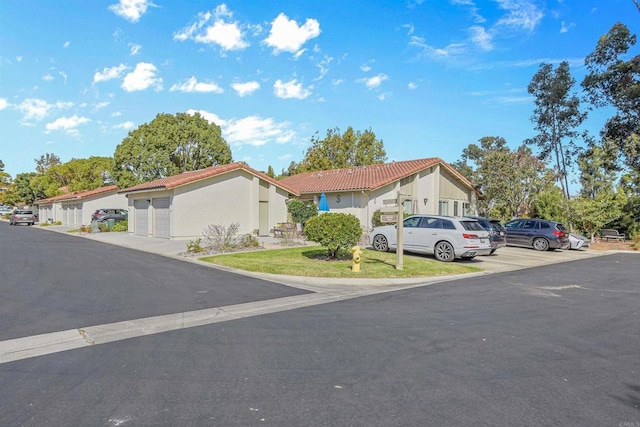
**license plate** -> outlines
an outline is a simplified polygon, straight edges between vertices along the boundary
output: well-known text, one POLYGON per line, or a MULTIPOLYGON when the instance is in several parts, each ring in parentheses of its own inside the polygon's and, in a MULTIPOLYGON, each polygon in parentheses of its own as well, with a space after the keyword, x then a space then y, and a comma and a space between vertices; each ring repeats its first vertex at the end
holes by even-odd
POLYGON ((481 243, 484 243, 485 241, 484 237, 483 239, 482 237, 480 240, 481 243))

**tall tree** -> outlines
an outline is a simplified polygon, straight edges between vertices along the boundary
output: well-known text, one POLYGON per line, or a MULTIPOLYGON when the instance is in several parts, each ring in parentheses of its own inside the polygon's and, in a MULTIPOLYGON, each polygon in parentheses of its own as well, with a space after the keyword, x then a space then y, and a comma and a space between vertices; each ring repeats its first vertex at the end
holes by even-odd
POLYGON ((109 157, 92 156, 87 159, 72 159, 68 162, 51 167, 44 176, 48 177, 60 187, 67 187, 68 191, 78 191, 91 190, 105 185, 109 185, 114 183, 112 168, 113 164, 113 160, 109 157))
MULTIPOLYGON (((582 82, 582 86, 587 94, 588 101, 595 107, 612 106, 615 110, 615 115, 606 122, 601 132, 603 146, 612 157, 620 158, 622 164, 632 171, 640 171, 640 53, 627 59, 631 49, 636 43, 636 35, 630 33, 629 29, 622 23, 615 23, 607 34, 600 37, 594 51, 586 57, 585 62, 588 72, 582 82)), ((638 190, 640 194, 640 182, 638 182, 638 190)))
POLYGON ((62 164, 60 158, 56 155, 52 153, 45 153, 47 154, 41 155, 39 159, 33 159, 36 163, 36 172, 41 175, 44 175, 51 167, 62 164))
MULTIPOLYGON (((342 135, 339 128, 328 129, 325 138, 320 139, 317 133, 311 139, 312 145, 308 148, 304 157, 295 169, 295 173, 344 168, 384 163, 386 156, 383 141, 377 139, 374 132, 370 129, 363 132, 355 130, 349 126, 342 135)), ((289 173, 293 172, 290 167, 289 173)))
POLYGON ((114 154, 114 176, 120 186, 125 187, 160 178, 174 175, 184 172, 232 162, 231 148, 222 137, 220 127, 208 121, 199 114, 176 113, 176 115, 166 114, 158 114, 150 123, 142 125, 130 132, 126 138, 118 145, 114 154))
POLYGON ((581 112, 579 98, 571 92, 575 82, 570 73, 568 62, 564 61, 554 70, 552 64, 542 63, 528 87, 528 92, 535 97, 535 108, 531 120, 539 134, 525 142, 528 144, 537 146, 540 150, 540 156, 543 160, 550 155, 555 156, 557 177, 566 199, 570 198, 568 182, 568 171, 573 163, 573 158, 580 152, 574 140, 580 136, 577 129, 586 118, 586 113, 581 112))
POLYGON ((578 158, 578 164, 580 171, 581 195, 590 198, 594 198, 601 190, 613 190, 613 184, 616 179, 616 174, 608 166, 608 160, 602 147, 596 146, 592 146, 583 152, 578 158))

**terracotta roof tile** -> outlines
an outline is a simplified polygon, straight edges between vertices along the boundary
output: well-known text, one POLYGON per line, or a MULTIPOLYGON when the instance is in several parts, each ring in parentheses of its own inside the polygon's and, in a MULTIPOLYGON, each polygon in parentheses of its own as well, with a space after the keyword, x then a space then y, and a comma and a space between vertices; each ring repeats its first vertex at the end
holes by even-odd
POLYGON ((451 166, 439 158, 428 158, 348 168, 313 172, 297 174, 280 181, 298 190, 299 194, 356 190, 374 190, 428 168, 438 164, 441 165, 471 188, 475 188, 472 183, 451 166))
POLYGON ((73 200, 77 200, 100 194, 117 190, 118 188, 115 184, 110 186, 100 187, 96 189, 83 191, 64 194, 44 199, 34 201, 34 204, 47 204, 56 201, 73 200))
POLYGON ((272 178, 263 173, 252 168, 243 163, 234 163, 197 170, 159 179, 120 190, 119 193, 127 193, 145 191, 164 190, 173 188, 201 180, 218 175, 230 172, 238 169, 242 169, 267 181, 289 192, 297 195, 298 193, 294 188, 272 178))

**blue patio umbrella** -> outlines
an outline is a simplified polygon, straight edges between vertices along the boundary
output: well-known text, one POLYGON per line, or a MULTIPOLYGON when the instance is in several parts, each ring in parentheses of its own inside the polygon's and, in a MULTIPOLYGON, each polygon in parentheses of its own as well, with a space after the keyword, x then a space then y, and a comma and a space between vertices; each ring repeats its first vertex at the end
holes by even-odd
POLYGON ((321 212, 327 212, 330 210, 329 207, 325 193, 321 193, 318 209, 321 212))

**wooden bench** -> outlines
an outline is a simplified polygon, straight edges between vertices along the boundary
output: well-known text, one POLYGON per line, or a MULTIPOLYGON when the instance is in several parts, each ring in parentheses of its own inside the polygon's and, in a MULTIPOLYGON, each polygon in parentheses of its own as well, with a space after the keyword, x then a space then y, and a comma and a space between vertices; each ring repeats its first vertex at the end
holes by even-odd
POLYGON ((601 235, 602 239, 604 239, 608 241, 612 239, 615 240, 619 240, 624 241, 625 239, 625 235, 618 232, 618 230, 612 229, 602 229, 601 231, 601 235))
POLYGON ((296 228, 295 224, 289 223, 279 223, 273 228, 274 236, 275 237, 291 237, 295 235, 296 233, 296 228))

